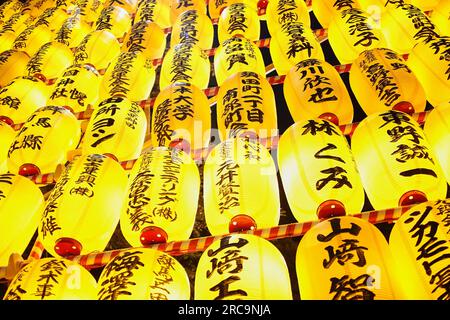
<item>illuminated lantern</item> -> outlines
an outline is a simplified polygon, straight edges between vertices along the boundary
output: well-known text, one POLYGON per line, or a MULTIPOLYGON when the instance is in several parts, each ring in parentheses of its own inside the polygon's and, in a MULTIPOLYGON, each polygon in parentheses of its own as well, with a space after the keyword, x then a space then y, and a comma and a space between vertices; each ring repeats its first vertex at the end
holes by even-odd
POLYGON ((146 99, 150 96, 155 80, 155 71, 152 65, 151 60, 147 59, 141 54, 137 52, 123 52, 118 57, 113 60, 102 78, 102 81, 100 87, 100 99, 103 100, 111 96, 118 95, 126 96, 130 101, 138 101, 146 99))
POLYGON ((260 21, 257 12, 254 7, 248 6, 244 3, 234 3, 224 9, 221 14, 218 23, 218 38, 220 43, 236 35, 240 35, 245 36, 248 40, 255 41, 260 39, 260 21))
POLYGON ((33 0, 29 2, 30 11, 29 12, 33 17, 37 18, 46 10, 54 6, 54 1, 46 0, 33 0))
MULTIPOLYGON (((382 13, 384 13, 386 9, 386 5, 387 1, 383 0, 357 0, 359 7, 370 15, 374 21, 379 22, 380 22, 380 18, 382 17, 382 13)), ((387 3, 390 4, 391 2, 387 3)))
POLYGON ((431 14, 431 20, 438 30, 441 36, 442 35, 450 35, 450 25, 449 21, 450 13, 450 2, 448 1, 440 1, 440 3, 434 9, 431 14))
POLYGON ((100 276, 97 297, 100 300, 190 300, 190 284, 188 276, 182 265, 173 257, 163 252, 154 249, 144 248, 130 249, 122 252, 111 260, 104 268, 100 276))
POLYGON ((51 41, 53 37, 53 34, 49 27, 42 25, 36 26, 32 25, 28 27, 22 32, 18 35, 13 44, 13 49, 24 51, 26 53, 31 57, 39 50, 41 46, 51 41))
POLYGON ((171 0, 148 0, 146 1, 140 1, 134 20, 135 23, 139 21, 150 21, 156 23, 163 29, 170 27, 172 25, 170 16, 171 14, 170 10, 170 6, 171 0))
POLYGON ((176 83, 167 87, 159 93, 154 104, 152 114, 151 137, 153 146, 173 146, 180 143, 180 147, 184 146, 183 150, 188 153, 203 148, 208 148, 210 140, 211 119, 210 108, 207 98, 203 91, 193 85, 185 83, 176 83))
POLYGON ((205 216, 208 229, 212 235, 219 235, 236 231, 268 228, 278 225, 280 207, 277 178, 275 165, 270 154, 264 146, 255 140, 247 138, 238 138, 224 141, 217 145, 207 157, 204 168, 204 198, 205 216))
POLYGON ((122 8, 128 12, 129 15, 134 14, 137 8, 138 4, 138 0, 108 0, 104 2, 104 5, 105 7, 114 6, 122 8))
POLYGON ((221 86, 227 78, 236 73, 246 71, 256 72, 261 75, 265 75, 265 64, 260 50, 254 43, 241 36, 234 36, 220 44, 214 56, 214 67, 217 84, 221 86))
POLYGON ((31 262, 21 269, 9 286, 3 300, 94 300, 96 297, 97 283, 94 277, 82 266, 70 260, 58 258, 44 258, 31 262))
POLYGON ((68 8, 69 14, 81 14, 82 20, 87 23, 92 24, 96 22, 101 12, 104 7, 103 4, 103 0, 75 0, 75 5, 68 8))
POLYGON ((394 266, 393 258, 390 254, 388 244, 382 233, 375 226, 364 220, 358 218, 346 216, 329 219, 321 222, 308 231, 300 241, 296 256, 296 270, 300 293, 302 300, 393 300, 402 298, 397 290, 398 282, 392 270, 394 266))
POLYGON ((156 147, 139 157, 129 176, 128 195, 121 213, 120 224, 123 235, 132 247, 137 247, 172 241, 180 241, 189 239, 194 225, 197 209, 200 187, 200 177, 198 169, 195 163, 187 154, 180 150, 163 147, 156 147))
POLYGON ((80 45, 76 48, 74 54, 76 64, 92 64, 97 70, 106 69, 109 64, 120 52, 120 45, 119 43, 112 33, 106 30, 98 30, 90 33, 84 38, 80 45))
POLYGON ((234 234, 224 236, 220 239, 213 242, 201 256, 196 270, 194 294, 196 300, 233 300, 237 299, 248 300, 291 300, 292 296, 289 273, 286 263, 280 251, 270 242, 260 237, 249 234, 234 234), (230 262, 230 253, 233 257, 230 262))
POLYGON ((111 32, 116 38, 122 38, 131 26, 131 18, 127 11, 120 7, 110 6, 103 9, 95 24, 96 30, 107 30, 111 32))
POLYGON ((267 27, 271 35, 275 35, 278 31, 283 25, 295 22, 301 22, 305 25, 308 29, 310 25, 310 18, 308 9, 305 1, 301 0, 287 1, 277 0, 269 1, 266 12, 267 27))
POLYGON ((39 235, 46 250, 54 256, 65 256, 85 254, 95 251, 103 251, 114 232, 120 217, 120 212, 126 191, 127 177, 125 172, 119 163, 105 156, 96 154, 82 156, 67 165, 50 194, 42 213, 39 228, 39 235))
POLYGON ((441 37, 437 38, 434 38, 427 43, 421 42, 416 45, 409 56, 408 65, 421 83, 428 101, 432 105, 436 107, 446 102, 450 101, 450 78, 449 73, 450 63, 447 58, 447 50, 450 46, 450 37, 441 37))
POLYGON ((12 46, 16 37, 16 36, 13 32, 9 31, 1 31, 0 34, 0 52, 3 52, 11 49, 12 46))
POLYGON ((100 85, 100 78, 97 71, 93 67, 86 65, 72 65, 63 72, 56 82, 49 97, 48 104, 61 106, 73 111, 74 112, 80 112, 85 111, 88 106, 94 106, 97 102, 100 85))
POLYGON ((62 25, 64 22, 68 17, 68 15, 64 9, 56 7, 52 7, 47 9, 37 18, 37 20, 34 24, 35 27, 42 25, 46 26, 47 27, 52 31, 58 30, 62 25))
POLYGON ((211 19, 219 19, 221 14, 225 8, 233 4, 238 3, 244 3, 248 6, 249 6, 253 7, 256 12, 258 9, 258 4, 259 0, 224 0, 222 1, 208 1, 208 12, 211 19))
POLYGON ((48 92, 45 84, 37 79, 32 77, 17 77, 6 86, 0 89, 0 119, 11 124, 15 123, 16 124, 25 122, 31 114, 37 110, 37 109, 46 105, 48 92))
POLYGON ((212 22, 208 16, 196 10, 188 10, 179 15, 174 24, 172 29, 170 46, 172 47, 179 43, 189 43, 196 44, 203 50, 209 49, 212 47, 214 35, 214 30, 212 22))
POLYGON ((447 287, 447 276, 450 263, 450 250, 448 244, 450 240, 450 230, 448 222, 450 218, 450 199, 424 203, 413 207, 396 221, 389 237, 389 245, 392 253, 395 257, 396 267, 404 299, 419 300, 449 300, 450 296, 447 287))
POLYGON ((6 159, 7 161, 7 155, 9 148, 15 137, 16 133, 12 127, 6 123, 2 121, 0 121, 0 174, 5 173, 8 171, 7 166, 6 159))
MULTIPOLYGON (((239 72, 230 77, 220 86, 217 98, 217 119, 218 127, 222 140, 233 137, 249 135, 255 135, 263 140, 278 135, 277 116, 275 101, 275 97, 271 86, 265 78, 259 74, 252 72, 239 72)), ((265 145, 270 147, 270 138, 265 145)))
POLYGON ((26 13, 23 13, 19 12, 14 14, 11 17, 1 25, 1 32, 9 31, 13 32, 16 36, 18 35, 28 27, 28 24, 30 20, 30 16, 26 13))
POLYGON ((328 28, 335 17, 341 15, 342 11, 349 10, 353 8, 359 8, 359 5, 356 0, 339 1, 333 0, 317 0, 312 2, 312 9, 315 16, 323 28, 328 28))
POLYGON ((335 17, 329 27, 328 32, 328 40, 337 58, 341 64, 346 64, 351 63, 364 51, 376 48, 383 48, 387 46, 385 38, 380 28, 375 28, 373 25, 373 21, 368 14, 360 9, 354 9, 356 8, 341 11, 340 15, 335 17))
POLYGON ((445 198, 447 187, 444 174, 435 159, 431 149, 418 123, 405 113, 391 110, 383 113, 372 114, 359 123, 352 137, 352 150, 363 185, 371 204, 376 210, 401 206, 422 202, 428 200, 433 200, 445 198))
MULTIPOLYGON (((9 256, 13 253, 18 253, 22 255, 37 229, 39 221, 39 211, 44 203, 44 198, 39 188, 31 181, 24 177, 7 173, 9 174, 0 174, 0 230, 1 234, 0 249, 0 264, 4 266, 8 264, 9 256)), ((2 125, 0 123, 0 131, 3 135, 2 125)))
POLYGON ((55 36, 54 40, 62 43, 66 45, 70 48, 74 48, 80 45, 85 36, 91 32, 91 28, 86 22, 82 20, 80 15, 74 15, 67 19, 63 24, 60 29, 55 32, 55 36))
POLYGON ((171 48, 166 54, 161 67, 160 80, 159 85, 161 90, 174 83, 179 82, 184 82, 193 84, 201 89, 205 89, 208 87, 210 75, 210 63, 208 58, 199 46, 189 43, 180 43, 171 48))
POLYGON ((407 65, 403 58, 393 51, 389 49, 384 49, 379 48, 365 51, 353 62, 349 78, 351 88, 364 112, 369 115, 373 113, 380 112, 391 109, 402 111, 410 114, 424 111, 426 106, 426 100, 425 93, 421 84, 414 74, 407 65))
POLYGON ((4 87, 16 77, 21 76, 25 74, 27 64, 29 60, 29 56, 25 52, 14 50, 8 50, 0 53, 0 87, 4 87))
POLYGON ((0 21, 5 21, 9 19, 9 18, 20 10, 22 9, 23 5, 24 4, 19 1, 18 1, 11 0, 3 2, 0 6, 0 21))
POLYGON ((188 1, 182 0, 170 0, 170 20, 172 25, 174 24, 177 19, 179 15, 186 11, 191 10, 195 10, 202 14, 206 15, 207 11, 206 1, 202 0, 192 0, 188 1))
POLYGON ((166 36, 164 32, 156 23, 144 21, 139 21, 133 25, 129 33, 125 37, 122 46, 122 51, 131 52, 141 52, 146 57, 151 60, 163 58, 166 44, 166 36))
POLYGON ((424 11, 427 11, 435 9, 438 4, 440 5, 444 2, 447 2, 444 0, 405 0, 405 2, 410 3, 415 6, 419 8, 424 11))
POLYGON ((42 173, 51 173, 55 171, 57 166, 67 161, 67 153, 77 147, 81 134, 80 124, 71 112, 61 107, 48 106, 39 109, 32 114, 17 135, 10 147, 8 153, 7 165, 10 172, 26 176, 42 173))
POLYGON ((140 155, 142 147, 144 143, 147 126, 147 122, 145 114, 141 107, 125 98, 120 96, 115 96, 102 101, 95 109, 92 115, 86 130, 82 147, 83 154, 97 153, 110 155, 116 160, 123 161, 135 159, 140 155))

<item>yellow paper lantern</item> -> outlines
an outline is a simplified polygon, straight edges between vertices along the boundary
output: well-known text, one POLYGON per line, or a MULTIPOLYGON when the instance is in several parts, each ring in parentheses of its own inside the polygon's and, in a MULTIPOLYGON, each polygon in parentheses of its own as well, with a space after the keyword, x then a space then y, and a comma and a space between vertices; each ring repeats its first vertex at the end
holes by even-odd
POLYGON ((29 14, 20 12, 18 12, 14 14, 7 20, 1 25, 1 32, 8 31, 9 31, 13 32, 16 36, 18 35, 27 28, 31 18, 29 14))
POLYGON ((128 194, 121 213, 120 224, 122 233, 131 246, 138 247, 166 242, 187 240, 190 236, 194 225, 197 209, 200 187, 200 177, 198 169, 195 163, 187 154, 180 150, 163 147, 157 147, 142 155, 134 165, 129 177, 128 194))
POLYGON ((407 65, 403 58, 393 51, 389 49, 384 49, 379 48, 365 51, 353 62, 349 78, 351 88, 364 112, 369 115, 373 113, 380 112, 391 109, 402 111, 410 114, 424 111, 426 106, 426 102, 425 92, 421 84, 415 75, 407 65))
POLYGON ((447 276, 450 263, 450 250, 448 246, 450 240, 449 233, 450 201, 447 199, 424 203, 413 207, 396 221, 389 237, 389 243, 392 254, 396 257, 395 261, 397 271, 405 299, 418 300, 449 300, 450 296, 447 287, 447 276))
POLYGON ((6 123, 2 121, 0 121, 0 174, 7 173, 8 169, 7 168, 7 154, 10 146, 14 139, 16 135, 16 133, 12 127, 6 123))
POLYGON ((177 19, 179 15, 189 10, 195 10, 202 14, 206 14, 207 12, 207 6, 205 1, 203 0, 192 0, 188 1, 184 0, 170 0, 170 17, 171 25, 173 25, 177 19))
POLYGON ((278 161, 284 189, 291 210, 297 221, 303 222, 361 212, 364 204, 364 190, 359 176, 347 141, 337 126, 326 120, 316 119, 312 119, 301 122, 297 122, 286 130, 281 137, 278 146, 278 161))
POLYGON ((149 0, 145 1, 140 1, 134 20, 135 23, 139 21, 148 21, 156 23, 163 29, 170 27, 172 25, 170 16, 171 14, 170 8, 171 0, 149 0))
POLYGON ((24 31, 17 36, 13 44, 12 48, 16 50, 20 50, 25 52, 31 57, 39 50, 41 46, 51 41, 53 34, 49 27, 42 25, 36 26, 32 25, 27 27, 24 31))
POLYGON ((289 273, 283 256, 277 248, 270 242, 257 236, 248 234, 235 234, 225 236, 213 242, 200 258, 196 272, 194 293, 196 300, 291 300, 292 296, 289 273))
POLYGON ((138 101, 147 99, 150 95, 155 81, 155 70, 152 65, 151 60, 147 59, 143 54, 136 52, 123 52, 113 60, 103 76, 100 86, 100 100, 103 100, 111 96, 118 95, 126 96, 130 101, 138 101))
POLYGON ((174 83, 179 82, 185 82, 190 83, 202 89, 207 89, 209 82, 211 65, 208 58, 198 45, 194 45, 189 43, 180 43, 171 48, 165 55, 161 68, 159 85, 161 90, 174 83))
POLYGON ((14 78, 24 75, 26 70, 26 66, 29 60, 29 56, 25 52, 14 50, 8 50, 0 53, 0 87, 3 87, 10 83, 14 78))
POLYGON ((424 201, 445 198, 447 186, 444 174, 435 159, 433 152, 425 138, 423 132, 418 123, 405 113, 391 110, 386 112, 372 114, 359 123, 352 137, 352 151, 368 198, 375 209, 392 208, 424 201))
POLYGON ((265 147, 256 141, 248 138, 238 138, 224 141, 217 145, 207 157, 204 168, 204 202, 205 216, 208 229, 212 235, 219 235, 236 231, 268 228, 278 225, 280 215, 279 211, 280 207, 276 170, 272 157, 265 147))
POLYGON ((450 25, 449 21, 450 13, 450 2, 448 1, 440 1, 438 5, 434 8, 431 14, 431 20, 437 29, 440 35, 449 35, 450 33, 450 25))
POLYGON ((71 112, 61 107, 48 106, 36 110, 28 119, 15 138, 9 149, 7 164, 10 172, 22 175, 33 175, 41 173, 51 173, 55 171, 58 164, 64 164, 67 160, 67 152, 76 148, 80 139, 81 131, 79 122, 71 112))
POLYGON ((398 290, 398 282, 393 271, 393 258, 390 254, 388 244, 382 233, 373 225, 368 222, 358 218, 346 216, 334 218, 323 221, 316 225, 304 235, 299 244, 296 256, 296 267, 301 299, 306 300, 390 300, 401 299, 398 290))
POLYGON ((227 78, 236 73, 246 71, 255 72, 261 75, 265 75, 265 67, 263 58, 260 50, 252 41, 240 36, 235 36, 220 44, 214 56, 214 67, 217 84, 221 87, 227 78))
POLYGON ((442 3, 443 2, 447 2, 444 0, 405 0, 405 2, 410 3, 415 6, 419 8, 424 11, 426 11, 433 10, 437 5, 442 3))
POLYGON ((114 6, 105 7, 101 12, 100 15, 95 23, 96 30, 107 30, 111 32, 116 38, 122 38, 131 26, 131 18, 127 11, 120 7, 114 6))
POLYGON ((347 10, 354 8, 359 8, 359 5, 356 0, 337 1, 335 0, 323 0, 317 1, 312 1, 312 6, 313 12, 315 16, 323 28, 328 28, 335 17, 341 15, 342 11, 347 10))
POLYGON ((39 228, 39 235, 46 250, 54 256, 66 256, 84 254, 104 250, 114 231, 119 221, 120 211, 126 191, 127 177, 125 172, 119 163, 107 157, 97 154, 91 154, 82 156, 69 163, 60 177, 50 195, 42 212, 39 228))
MULTIPOLYGON (((7 173, 9 174, 0 174, 0 230, 1 234, 0 249, 0 264, 4 266, 8 265, 9 256, 13 253, 22 254, 31 240, 38 226, 39 220, 39 211, 44 203, 44 198, 39 188, 31 181, 24 177, 7 173)), ((0 123, 0 131, 3 135, 3 130, 0 123)))
POLYGON ((127 11, 130 15, 135 13, 136 10, 138 5, 139 0, 108 0, 104 2, 104 6, 106 7, 110 6, 114 6, 122 8, 127 11))
POLYGON ((164 32, 156 23, 144 21, 139 21, 133 25, 129 33, 125 37, 122 46, 122 51, 131 52, 140 52, 149 59, 153 60, 162 58, 164 54, 166 43, 166 36, 164 32))
POLYGON ((236 3, 244 3, 244 1, 247 6, 252 6, 256 11, 258 8, 258 4, 259 0, 223 0, 219 1, 208 1, 208 12, 211 19, 219 19, 220 16, 224 9, 229 6, 236 3))
POLYGON ((74 14, 80 14, 83 21, 90 24, 94 24, 97 20, 101 12, 104 7, 103 4, 103 0, 75 0, 74 5, 68 8, 68 13, 73 15, 74 14))
POLYGON ((71 9, 76 5, 76 0, 56 0, 55 3, 55 7, 61 8, 65 10, 66 12, 71 9))
POLYGON ((64 22, 59 30, 55 31, 55 35, 54 40, 62 43, 66 45, 70 48, 74 48, 80 45, 82 41, 85 37, 87 35, 91 32, 91 28, 88 23, 82 20, 80 15, 73 15, 64 22))
POLYGON ((260 22, 259 17, 255 8, 244 3, 234 3, 225 8, 221 14, 218 23, 218 37, 219 43, 222 43, 226 40, 236 35, 241 35, 252 41, 260 40, 260 22))
POLYGON ((33 0, 29 2, 30 13, 33 17, 38 18, 45 10, 50 8, 54 6, 54 1, 50 0, 33 0))
POLYGON ((159 93, 155 101, 152 113, 151 137, 153 146, 174 146, 178 144, 187 153, 204 148, 208 148, 210 140, 211 120, 210 107, 206 96, 203 91, 193 85, 185 83, 176 83, 167 87, 159 93))
POLYGON ((122 161, 136 159, 140 154, 144 143, 147 127, 147 122, 145 114, 140 106, 123 97, 118 96, 114 96, 99 103, 92 115, 86 130, 82 147, 83 154, 97 153, 110 155, 115 159, 122 161))
POLYGON ((190 300, 190 285, 188 276, 182 265, 174 258, 169 255, 157 250, 146 248, 124 250, 108 263, 103 270, 100 276, 97 297, 100 300, 190 300))
POLYGON ((188 10, 179 15, 172 28, 170 47, 172 47, 177 44, 182 43, 189 43, 196 44, 203 50, 209 49, 212 47, 214 35, 214 28, 210 19, 207 15, 195 10, 188 10))
POLYGON ((52 31, 55 31, 59 29, 67 18, 68 18, 68 14, 67 13, 64 9, 57 7, 52 7, 47 9, 37 18, 35 24, 34 22, 34 26, 38 26, 43 25, 47 27, 52 31))
POLYGON ((11 31, 1 31, 0 34, 0 52, 3 52, 11 49, 16 37, 16 35, 11 31))
POLYGON ((5 21, 9 19, 9 18, 20 10, 22 9, 23 5, 24 4, 19 1, 10 0, 2 3, 0 7, 0 19, 1 21, 5 21))
POLYGON ((302 22, 307 29, 310 25, 310 17, 308 9, 305 1, 301 0, 293 0, 289 1, 277 0, 273 0, 268 3, 266 12, 267 26, 269 31, 271 35, 276 35, 281 26, 295 22, 302 22))

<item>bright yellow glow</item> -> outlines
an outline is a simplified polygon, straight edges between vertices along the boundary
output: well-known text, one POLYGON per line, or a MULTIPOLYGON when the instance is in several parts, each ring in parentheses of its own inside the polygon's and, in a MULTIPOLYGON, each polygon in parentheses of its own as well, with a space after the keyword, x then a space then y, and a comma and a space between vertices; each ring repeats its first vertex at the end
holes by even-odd
POLYGON ((14 41, 16 37, 16 35, 11 31, 4 31, 6 32, 0 33, 0 52, 3 52, 7 50, 10 50, 14 41))
POLYGON ((196 44, 204 50, 212 48, 214 36, 214 28, 210 19, 207 15, 196 10, 188 10, 179 15, 174 23, 172 29, 170 45, 172 47, 179 43, 185 43, 187 42, 196 44))
POLYGON ((108 1, 104 1, 103 5, 106 7, 111 6, 116 6, 125 9, 130 15, 134 13, 135 13, 136 10, 138 5, 139 0, 106 0, 108 1))
POLYGON ((26 66, 29 60, 29 56, 25 52, 21 51, 13 50, 8 50, 0 53, 0 86, 3 87, 5 86, 15 78, 21 76, 25 74, 26 66))
POLYGON ((121 7, 115 6, 109 6, 104 8, 103 8, 94 26, 96 30, 107 30, 111 32, 116 38, 122 38, 131 26, 131 18, 127 11, 121 7))
POLYGON ((448 2, 445 0, 405 0, 406 3, 410 3, 415 6, 419 8, 424 11, 427 11, 435 9, 438 4, 440 5, 443 3, 448 2))
POLYGON ((139 21, 150 21, 156 23, 163 29, 171 27, 171 23, 170 16, 171 15, 170 8, 171 0, 162 0, 158 1, 140 1, 134 20, 135 23, 139 21))
POLYGON ((164 32, 156 23, 144 21, 139 21, 133 25, 125 37, 121 48, 122 52, 140 52, 147 58, 151 60, 163 58, 166 44, 166 36, 164 32))
POLYGON ((302 22, 308 29, 311 23, 310 18, 307 6, 305 1, 301 0, 287 1, 277 0, 273 0, 268 3, 266 11, 266 15, 267 26, 269 31, 271 35, 275 35, 278 31, 281 25, 286 23, 297 22, 302 22))
POLYGON ((257 11, 257 4, 259 0, 224 0, 222 1, 208 1, 208 13, 212 20, 213 19, 217 19, 219 18, 221 13, 224 9, 232 4, 237 3, 244 3, 248 6, 253 6, 257 11))
POLYGON ((91 26, 85 21, 81 19, 79 15, 75 15, 70 17, 66 20, 64 22, 60 28, 54 32, 55 35, 54 40, 65 44, 70 48, 74 48, 80 45, 85 36, 89 34, 92 30, 91 26))
POLYGON ((341 11, 346 10, 353 8, 359 8, 358 3, 354 0, 343 2, 338 2, 335 0, 322 0, 318 1, 312 1, 312 5, 313 13, 323 28, 328 28, 330 25, 333 19, 341 14, 341 11))
POLYGON ((12 127, 1 121, 0 122, 0 174, 7 173, 8 169, 7 168, 7 156, 10 146, 14 139, 16 135, 16 133, 12 127))
POLYGON ((53 37, 53 34, 50 28, 44 25, 36 26, 32 25, 28 27, 22 32, 18 35, 13 44, 13 49, 20 50, 26 53, 31 57, 41 48, 41 46, 51 41, 53 37))
POLYGON ((236 35, 240 35, 245 36, 248 40, 255 41, 260 39, 260 20, 257 11, 253 6, 249 6, 245 3, 236 3, 230 5, 223 10, 219 18, 218 25, 218 37, 219 43, 223 43, 226 40, 236 35))
POLYGON ((170 19, 171 25, 175 24, 175 22, 180 14, 184 13, 186 11, 191 10, 195 10, 202 14, 206 14, 207 12, 207 5, 205 1, 203 0, 192 0, 188 1, 182 0, 169 0, 170 4, 170 19))
POLYGON ((431 14, 431 19, 434 24, 438 30, 440 35, 444 36, 446 35, 450 35, 450 25, 449 21, 450 13, 450 1, 441 0, 439 3, 433 10, 431 14))

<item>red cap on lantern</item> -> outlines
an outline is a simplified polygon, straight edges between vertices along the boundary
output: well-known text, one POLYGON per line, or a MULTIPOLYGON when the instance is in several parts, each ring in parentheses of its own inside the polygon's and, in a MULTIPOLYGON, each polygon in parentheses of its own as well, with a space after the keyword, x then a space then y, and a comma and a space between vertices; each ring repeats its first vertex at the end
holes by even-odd
POLYGON ((36 165, 28 163, 21 165, 19 168, 18 174, 25 177, 30 176, 40 175, 40 170, 36 165))
POLYGON ((402 101, 398 103, 392 108, 393 110, 403 112, 409 115, 411 115, 415 113, 415 110, 413 105, 409 102, 405 101, 402 101))
POLYGON ((155 244, 162 243, 166 243, 168 239, 168 236, 166 232, 162 229, 158 227, 154 226, 150 226, 143 229, 140 236, 140 241, 143 246, 149 246, 155 244))
POLYGON ((238 232, 251 230, 255 230, 257 226, 255 220, 251 217, 247 215, 243 214, 241 214, 233 217, 230 222, 229 227, 229 231, 230 233, 234 232, 238 232))
POLYGON ((332 217, 341 216, 345 216, 346 212, 344 205, 339 201, 335 200, 327 200, 320 204, 320 205, 317 210, 317 215, 319 219, 327 219, 332 217))
POLYGON ((1 121, 9 125, 9 126, 13 126, 14 124, 13 120, 8 117, 4 116, 0 116, 0 121, 1 121))
POLYGON ((428 200, 426 196, 423 192, 417 190, 413 190, 407 192, 402 195, 399 201, 399 205, 402 206, 406 206, 423 203, 423 202, 427 202, 428 200))
POLYGON ((190 143, 186 140, 182 138, 177 138, 179 139, 172 140, 169 145, 170 148, 181 150, 189 154, 190 152, 190 143))
POLYGON ((61 238, 56 241, 56 243, 54 247, 55 252, 62 257, 73 256, 80 255, 82 248, 82 247, 81 243, 74 239, 70 238, 61 238))
POLYGON ((339 119, 335 114, 327 112, 320 115, 319 118, 325 120, 329 121, 338 126, 339 126, 339 119))

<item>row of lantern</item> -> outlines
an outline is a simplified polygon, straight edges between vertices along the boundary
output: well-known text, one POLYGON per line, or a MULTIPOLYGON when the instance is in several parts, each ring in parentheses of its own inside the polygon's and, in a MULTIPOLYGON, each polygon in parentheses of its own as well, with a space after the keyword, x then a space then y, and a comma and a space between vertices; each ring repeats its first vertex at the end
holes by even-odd
MULTIPOLYGON (((301 239, 297 249, 295 266, 301 300, 384 300, 423 299, 450 300, 448 289, 448 273, 450 265, 449 232, 450 202, 444 199, 414 206, 396 222, 389 236, 389 242, 375 226, 364 220, 353 217, 337 217, 322 221, 310 229, 301 239)), ((26 299, 33 300, 62 299, 139 300, 187 300, 191 298, 190 285, 186 271, 176 259, 165 253, 150 248, 135 248, 125 250, 111 260, 103 269, 97 282, 85 268, 72 261, 61 258, 46 258, 31 262, 21 269, 9 286, 3 299, 10 300, 26 299)), ((210 245, 200 257, 195 273, 194 299, 205 300, 292 300, 291 278, 283 255, 272 243, 255 235, 245 234, 230 234, 221 237, 210 245)))

